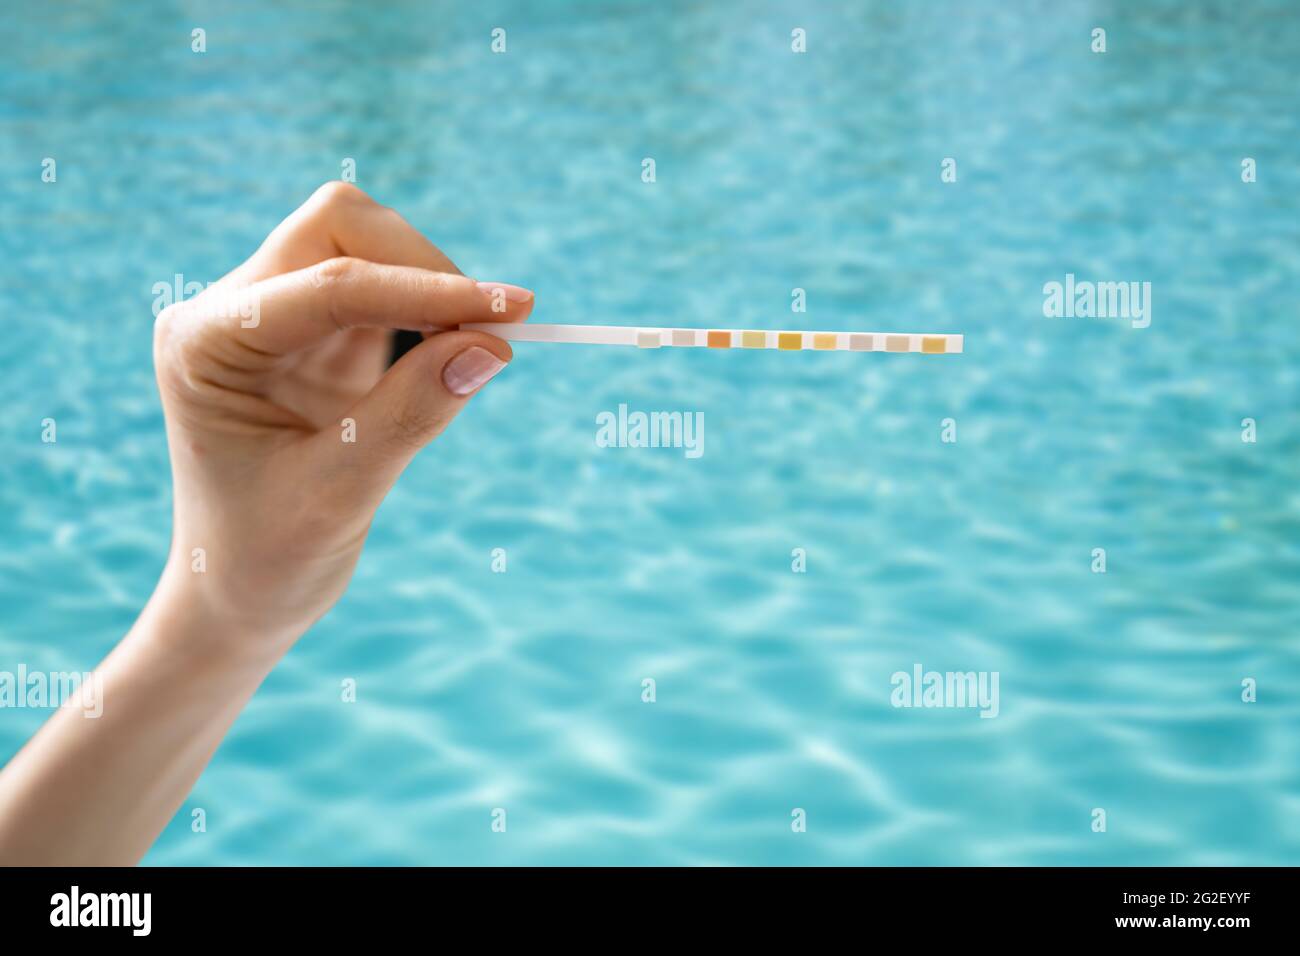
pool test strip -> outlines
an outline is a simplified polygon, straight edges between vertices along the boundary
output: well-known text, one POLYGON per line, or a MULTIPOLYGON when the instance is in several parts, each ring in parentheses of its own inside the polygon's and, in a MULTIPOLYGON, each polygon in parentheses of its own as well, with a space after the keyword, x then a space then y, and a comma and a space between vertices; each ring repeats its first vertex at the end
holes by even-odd
POLYGON ((959 334, 791 331, 672 328, 490 322, 460 324, 459 329, 486 332, 504 340, 595 345, 630 346, 641 348, 679 347, 832 351, 939 354, 957 354, 963 352, 963 336, 959 334))

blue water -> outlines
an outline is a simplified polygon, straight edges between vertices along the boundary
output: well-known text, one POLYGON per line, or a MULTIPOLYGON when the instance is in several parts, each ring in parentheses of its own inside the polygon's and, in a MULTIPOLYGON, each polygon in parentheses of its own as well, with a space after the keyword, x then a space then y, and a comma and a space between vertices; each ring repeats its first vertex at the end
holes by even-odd
MULTIPOLYGON (((407 215, 469 274, 535 288, 538 322, 964 332, 963 357, 518 346, 514 363, 406 473, 381 510, 349 593, 268 679, 146 861, 155 864, 1279 864, 1300 862, 1300 166, 1300 12, 1290 3, 844 3, 223 4, 223 12, 170 3, 8 4, 0 37, 0 317, 0 669, 89 669, 117 641, 150 593, 169 541, 170 481, 150 349, 154 282, 218 279, 350 156, 361 188, 407 215), (1042 317, 1043 286, 1065 277, 1153 283, 1151 323, 1042 317), (891 707, 891 675, 913 669, 999 672, 1000 713, 891 707), (704 412, 706 450, 597 448, 595 417, 618 408, 704 412), (207 54, 190 52, 191 28, 207 29, 207 54), (1089 50, 1094 26, 1108 29, 1106 54, 1089 50), (808 53, 790 52, 792 28, 807 30, 808 53), (58 444, 40 442, 45 417, 57 419, 58 444), (791 314, 793 288, 807 290, 807 314, 791 314), (958 181, 940 182, 943 158, 957 159, 958 181), (1258 182, 1241 182, 1242 158, 1257 160, 1258 182), (507 29, 507 53, 490 52, 495 26, 507 29), (57 158, 57 183, 40 181, 45 156, 57 158), (357 680, 357 703, 340 702, 343 679, 357 680), (1093 548, 1106 548, 1107 573, 1091 572, 1093 548), (792 573, 792 549, 806 549, 807 573, 792 573), (1258 702, 1241 701, 1243 679, 1258 681, 1258 702), (207 832, 191 832, 192 809, 206 810, 207 832)), ((0 710, 0 760, 12 755, 46 715, 0 710)))

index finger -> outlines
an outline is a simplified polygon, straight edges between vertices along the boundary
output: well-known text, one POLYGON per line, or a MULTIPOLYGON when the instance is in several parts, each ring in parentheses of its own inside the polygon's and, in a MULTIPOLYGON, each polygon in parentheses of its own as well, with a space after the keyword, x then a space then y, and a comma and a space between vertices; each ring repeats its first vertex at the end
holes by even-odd
POLYGON ((413 267, 379 264, 349 257, 335 257, 309 267, 267 279, 243 290, 251 299, 250 317, 206 315, 207 322, 257 352, 282 356, 318 344, 335 333, 349 328, 368 327, 438 332, 466 322, 521 321, 530 313, 534 299, 529 290, 498 283, 483 283, 459 274, 442 273, 413 267))

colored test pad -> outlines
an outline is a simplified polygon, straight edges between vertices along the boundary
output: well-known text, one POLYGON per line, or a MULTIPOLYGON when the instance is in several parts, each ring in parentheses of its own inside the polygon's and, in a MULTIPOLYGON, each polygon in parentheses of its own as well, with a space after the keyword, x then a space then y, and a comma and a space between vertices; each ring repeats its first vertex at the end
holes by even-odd
POLYGON ((716 349, 754 349, 882 352, 886 353, 957 354, 963 352, 963 336, 959 334, 922 334, 900 333, 734 330, 513 323, 463 323, 459 329, 486 332, 504 340, 578 344, 628 346, 643 348, 678 347, 704 347, 716 349))

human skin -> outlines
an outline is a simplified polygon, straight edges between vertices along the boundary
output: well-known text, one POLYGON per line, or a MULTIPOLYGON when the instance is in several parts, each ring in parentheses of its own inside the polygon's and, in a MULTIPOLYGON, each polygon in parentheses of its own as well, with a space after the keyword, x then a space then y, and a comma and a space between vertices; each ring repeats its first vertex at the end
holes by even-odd
POLYGON ((276 228, 252 257, 196 298, 165 308, 154 326, 154 362, 165 415, 174 491, 171 551, 157 587, 133 628, 98 667, 103 714, 93 720, 74 708, 59 709, 0 772, 0 865, 124 865, 137 863, 179 808, 237 715, 280 658, 344 594, 376 509, 406 465, 513 356, 507 343, 484 333, 455 330, 461 322, 522 321, 532 309, 533 293, 515 286, 473 281, 397 214, 345 183, 328 183, 276 228), (387 370, 393 329, 421 331, 425 339, 387 370))

